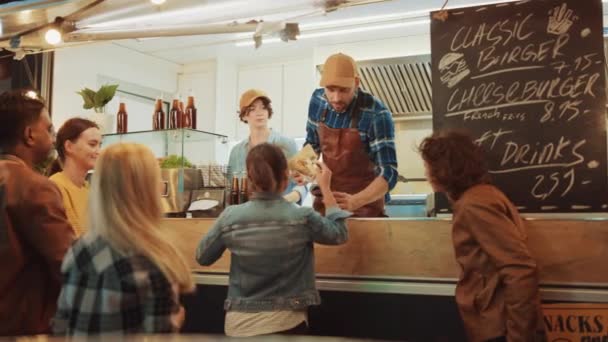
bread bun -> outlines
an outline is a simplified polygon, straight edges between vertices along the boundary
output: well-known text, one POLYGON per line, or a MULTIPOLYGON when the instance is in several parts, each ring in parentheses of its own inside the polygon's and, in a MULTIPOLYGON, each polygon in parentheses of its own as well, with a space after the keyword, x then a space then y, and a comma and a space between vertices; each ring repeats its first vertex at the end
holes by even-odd
POLYGON ((292 171, 297 172, 307 177, 312 178, 316 176, 319 171, 317 164, 317 156, 313 149, 310 145, 306 145, 294 156, 288 161, 288 168, 292 171))

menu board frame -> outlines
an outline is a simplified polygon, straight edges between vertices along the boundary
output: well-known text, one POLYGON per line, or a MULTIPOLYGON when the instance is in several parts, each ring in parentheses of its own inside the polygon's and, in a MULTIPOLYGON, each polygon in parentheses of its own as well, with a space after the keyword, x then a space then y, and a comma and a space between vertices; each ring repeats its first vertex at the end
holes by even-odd
POLYGON ((521 212, 608 212, 608 195, 605 73, 601 0, 528 0, 523 1, 431 12, 431 51, 433 94, 433 130, 456 129, 468 131, 484 149, 493 181, 516 205, 521 212))

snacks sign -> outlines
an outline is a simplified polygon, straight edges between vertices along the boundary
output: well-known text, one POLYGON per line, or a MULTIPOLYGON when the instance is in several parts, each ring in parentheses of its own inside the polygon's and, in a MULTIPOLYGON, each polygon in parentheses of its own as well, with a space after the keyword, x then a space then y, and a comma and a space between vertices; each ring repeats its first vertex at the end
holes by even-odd
POLYGON ((608 304, 547 304, 543 306, 544 322, 548 342, 608 342, 608 304))

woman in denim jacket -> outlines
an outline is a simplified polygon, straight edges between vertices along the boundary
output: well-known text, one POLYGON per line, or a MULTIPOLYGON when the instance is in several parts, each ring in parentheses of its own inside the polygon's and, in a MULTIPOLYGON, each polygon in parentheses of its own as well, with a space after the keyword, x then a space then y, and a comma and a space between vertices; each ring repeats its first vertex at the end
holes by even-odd
POLYGON ((278 333, 305 333, 307 329, 307 306, 320 305, 320 297, 315 285, 314 256, 313 242, 331 245, 343 244, 348 238, 344 220, 350 213, 340 210, 330 188, 331 172, 324 164, 320 164, 321 168, 317 181, 323 193, 324 203, 327 209, 325 218, 321 216, 311 208, 294 206, 281 196, 288 182, 287 162, 284 155, 278 147, 264 142, 251 149, 246 159, 247 175, 253 191, 250 201, 244 204, 227 207, 201 242, 195 255, 200 265, 210 265, 220 258, 227 247, 231 253, 231 260, 228 295, 224 305, 226 312, 225 331, 228 336, 251 336, 278 333))

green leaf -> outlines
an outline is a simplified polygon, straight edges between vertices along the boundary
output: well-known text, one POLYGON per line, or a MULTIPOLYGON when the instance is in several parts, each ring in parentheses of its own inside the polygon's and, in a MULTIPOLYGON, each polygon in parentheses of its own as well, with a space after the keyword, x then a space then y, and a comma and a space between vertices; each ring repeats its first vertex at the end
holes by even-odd
POLYGON ((85 88, 79 92, 76 92, 82 97, 84 102, 83 107, 85 109, 90 109, 94 107, 95 105, 94 101, 96 93, 92 90, 88 88, 85 88))
POLYGON ((94 100, 96 108, 97 107, 102 107, 106 105, 113 98, 118 87, 118 85, 104 85, 99 89, 95 95, 94 100))
POLYGON ((163 160, 161 164, 161 168, 181 168, 183 162, 183 167, 188 168, 194 167, 193 166, 193 165, 187 158, 175 155, 169 155, 168 157, 163 160))

